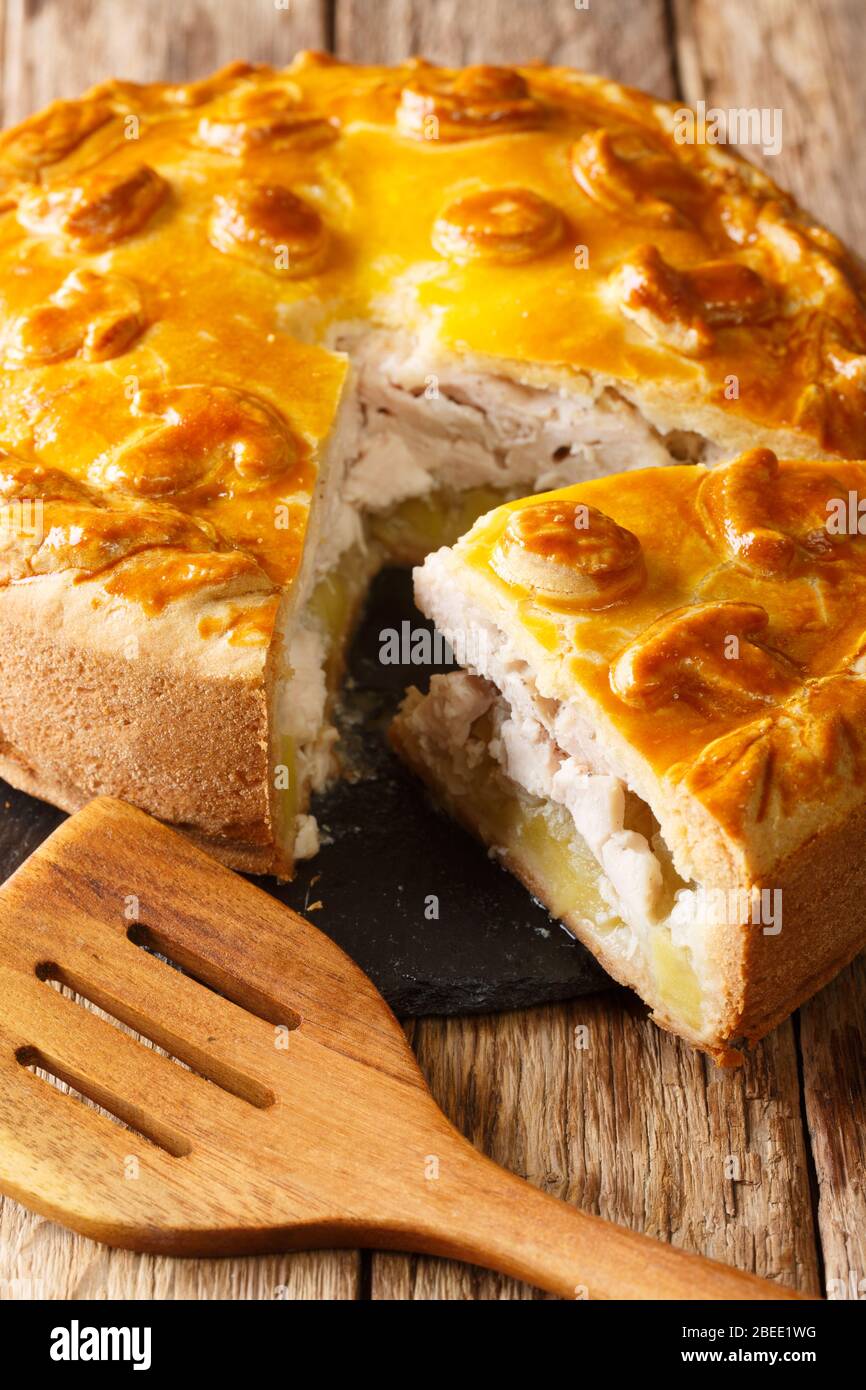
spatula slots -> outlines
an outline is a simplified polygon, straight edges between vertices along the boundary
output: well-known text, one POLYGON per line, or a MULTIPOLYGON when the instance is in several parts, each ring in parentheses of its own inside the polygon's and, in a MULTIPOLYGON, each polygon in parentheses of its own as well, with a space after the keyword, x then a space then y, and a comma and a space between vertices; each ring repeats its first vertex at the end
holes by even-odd
MULTIPOLYGON (((129 1010, 114 1014, 111 1010, 119 1005, 116 999, 109 1001, 102 991, 54 963, 43 962, 36 967, 35 974, 44 983, 62 986, 76 996, 73 1000, 68 994, 60 995, 76 1007, 84 1008, 89 1004, 101 1010, 105 1021, 120 1029, 123 1024, 135 1030, 141 1046, 148 1042, 162 1049, 169 1059, 258 1108, 266 1108, 276 1102, 273 1091, 260 1085, 255 1079, 233 1071, 224 1065, 212 1067, 210 1055, 189 1046, 184 1038, 176 1038, 164 1027, 156 1028, 129 1010)), ((161 964, 171 966, 159 957, 161 964)))
MULTIPOLYGON (((65 1067, 64 1063, 49 1058, 36 1047, 27 1046, 17 1049, 16 1060, 43 1085, 52 1086, 68 1105, 75 1106, 83 1105, 88 1101, 102 1110, 121 1128, 138 1136, 174 1157, 183 1157, 191 1152, 191 1145, 188 1139, 163 1124, 143 1118, 138 1109, 112 1094, 105 1092, 92 1079, 80 1078, 65 1067)), ((74 1124, 74 1111, 69 1122, 74 1124)))
POLYGON ((67 820, 0 889, 0 1190, 86 1235, 118 1246, 183 1255, 231 1254, 332 1246, 402 1249, 470 1260, 568 1297, 792 1299, 791 1291, 622 1229, 551 1198, 487 1160, 456 1131, 432 1100, 403 1031, 372 984, 336 946, 307 922, 136 809, 101 798, 67 820), (124 1129, 30 1073, 26 1059, 34 1059, 141 1132, 124 1129), (49 986, 48 973, 191 1068, 187 1070, 49 986), (142 926, 131 927, 123 912, 130 894, 139 901, 142 926))
POLYGON ((267 996, 258 994, 248 986, 243 987, 243 999, 232 993, 233 982, 226 977, 216 984, 217 972, 211 968, 211 980, 206 979, 201 971, 208 971, 208 962, 188 959, 184 962, 172 956, 172 950, 184 954, 182 946, 170 947, 166 940, 146 926, 136 923, 127 928, 127 938, 134 944, 160 959, 166 964, 177 969, 198 984, 266 1022, 292 1030, 298 1027, 301 1021, 299 1015, 292 1010, 281 1006, 275 1006, 267 996))

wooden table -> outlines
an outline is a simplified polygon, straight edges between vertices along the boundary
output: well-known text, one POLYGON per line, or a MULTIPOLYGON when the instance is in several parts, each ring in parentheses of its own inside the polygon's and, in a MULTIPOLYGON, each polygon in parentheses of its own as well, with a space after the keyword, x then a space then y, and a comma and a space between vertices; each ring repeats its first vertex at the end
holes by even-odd
MULTIPOLYGON (((866 969, 862 958, 758 1048, 739 1073, 724 1073, 649 1023, 642 1008, 621 993, 510 1015, 417 1023, 409 1034, 441 1105, 471 1139, 507 1167, 587 1210, 811 1292, 828 1289, 831 1297, 866 1297, 866 969)), ((589 0, 454 0, 77 0, 0 0, 3 122, 13 122, 56 96, 72 96, 108 74, 144 80, 198 77, 233 57, 283 64, 301 47, 331 48, 344 58, 387 63, 417 52, 440 61, 516 61, 532 57, 596 70, 670 97, 721 105, 782 108, 784 150, 766 166, 833 228, 866 252, 866 142, 862 137, 862 76, 866 63, 862 0, 724 0, 589 0)), ((0 1211, 0 1297, 268 1299, 535 1298, 538 1292, 460 1265, 393 1255, 348 1252, 220 1261, 140 1257, 96 1246, 5 1202, 0 1211)))

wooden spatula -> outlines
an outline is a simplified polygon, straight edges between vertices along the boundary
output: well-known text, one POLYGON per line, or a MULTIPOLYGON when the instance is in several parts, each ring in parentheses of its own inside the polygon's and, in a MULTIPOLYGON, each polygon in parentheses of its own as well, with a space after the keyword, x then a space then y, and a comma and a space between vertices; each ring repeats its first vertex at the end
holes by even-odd
POLYGON ((0 1189, 38 1211, 109 1245, 185 1255, 222 1254, 333 1246, 396 1248, 468 1260, 528 1281, 563 1297, 770 1299, 798 1297, 763 1280, 680 1251, 577 1211, 494 1165, 461 1137, 435 1105, 398 1023, 371 983, 345 955, 311 925, 147 816, 119 802, 102 798, 65 822, 0 890, 0 1189), (158 1045, 165 1057, 69 996, 69 989, 158 1045), (42 1072, 72 1087, 77 1097, 52 1086, 42 1072), (129 1129, 79 1099, 82 1095, 108 1111, 129 1129))

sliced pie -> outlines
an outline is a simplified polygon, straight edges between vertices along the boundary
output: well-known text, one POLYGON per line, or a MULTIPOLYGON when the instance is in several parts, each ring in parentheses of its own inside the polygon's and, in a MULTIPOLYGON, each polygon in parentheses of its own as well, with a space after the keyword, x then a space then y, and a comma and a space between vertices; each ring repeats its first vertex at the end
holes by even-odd
POLYGON ((631 467, 717 459, 762 441, 795 458, 866 454, 866 329, 861 271, 846 250, 757 169, 716 146, 677 144, 672 107, 598 78, 548 67, 441 69, 419 60, 394 69, 357 68, 309 53, 283 71, 238 65, 190 85, 104 83, 77 101, 58 101, 0 139, 0 775, 70 810, 97 793, 115 793, 188 832, 236 867, 283 873, 317 845, 309 794, 333 772, 335 735, 328 715, 347 631, 373 571, 385 561, 411 562, 456 535, 498 501, 631 467))
POLYGON ((660 1023, 730 1064, 740 1043, 760 1038, 840 969, 866 942, 866 638, 866 462, 780 461, 760 448, 711 471, 702 466, 642 470, 503 505, 479 520, 459 544, 431 555, 416 573, 416 599, 461 657, 463 668, 433 679, 429 695, 411 691, 393 727, 394 744, 445 804, 595 953, 612 976, 639 991, 660 1023))

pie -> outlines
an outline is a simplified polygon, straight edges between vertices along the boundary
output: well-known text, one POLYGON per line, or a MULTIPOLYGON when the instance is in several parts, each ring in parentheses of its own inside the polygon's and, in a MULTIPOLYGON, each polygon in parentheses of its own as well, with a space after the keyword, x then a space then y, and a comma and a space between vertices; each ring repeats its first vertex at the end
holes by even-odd
POLYGON ((0 774, 12 784, 71 811, 98 793, 116 794, 181 829, 234 867, 285 875, 318 844, 309 798, 336 768, 332 709, 346 637, 373 572, 384 563, 416 562, 502 501, 648 465, 707 464, 763 443, 788 459, 866 456, 864 276, 852 256, 761 172, 719 146, 677 144, 673 107, 607 81, 560 68, 355 67, 307 53, 283 71, 237 64, 186 86, 107 81, 76 101, 58 101, 0 138, 0 774))
POLYGON ((639 991, 659 1022, 729 1064, 837 972, 866 942, 866 878, 861 860, 866 826, 866 462, 779 460, 771 450, 759 447, 711 470, 702 465, 639 470, 504 504, 480 519, 459 543, 430 555, 416 574, 416 600, 465 660, 465 668, 434 677, 427 696, 411 690, 392 729, 395 745, 454 815, 475 832, 591 950, 613 977, 639 991))

